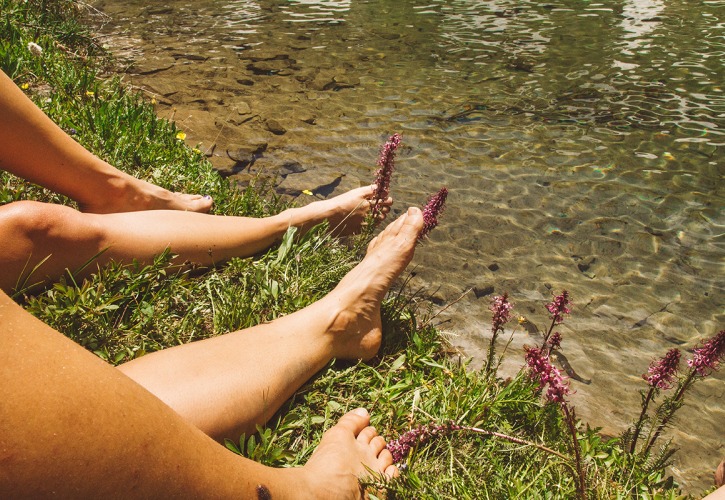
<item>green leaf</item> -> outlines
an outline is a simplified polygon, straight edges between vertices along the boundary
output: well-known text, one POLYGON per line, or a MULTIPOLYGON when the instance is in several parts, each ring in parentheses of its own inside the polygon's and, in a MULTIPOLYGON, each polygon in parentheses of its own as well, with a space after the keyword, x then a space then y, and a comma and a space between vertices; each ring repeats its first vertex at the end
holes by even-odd
POLYGON ((406 355, 402 353, 391 365, 389 371, 395 371, 397 370, 405 363, 406 359, 406 355))

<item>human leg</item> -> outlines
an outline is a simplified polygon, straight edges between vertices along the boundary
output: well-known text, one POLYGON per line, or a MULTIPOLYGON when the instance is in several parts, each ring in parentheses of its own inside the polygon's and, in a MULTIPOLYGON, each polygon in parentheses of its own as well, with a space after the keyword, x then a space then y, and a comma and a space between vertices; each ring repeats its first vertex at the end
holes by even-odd
POLYGON ((188 421, 216 439, 235 437, 243 432, 252 433, 279 409, 288 398, 333 358, 356 359, 369 359, 377 353, 382 338, 380 312, 380 304, 389 287, 410 261, 423 223, 419 209, 410 209, 370 243, 366 257, 326 297, 302 310, 255 327, 150 354, 121 365, 119 369, 173 408, 188 421))
MULTIPOLYGON (((232 454, 132 380, 35 318, 0 292, 0 464, 0 492, 10 498, 38 497, 75 498, 256 498, 261 484, 275 499, 300 498, 339 499, 360 497, 357 477, 367 475, 367 469, 393 476, 396 472, 389 452, 381 448, 381 440, 368 425, 370 419, 364 411, 350 412, 325 434, 317 451, 305 467, 293 469, 273 469, 232 454)), ((255 370, 255 366, 240 366, 238 371, 255 370)))
POLYGON ((719 488, 711 493, 706 497, 702 500, 725 500, 725 486, 720 486, 719 488))
MULTIPOLYGON (((110 214, 92 214, 79 212, 68 207, 28 201, 13 203, 0 207, 0 240, 5 242, 0 261, 0 288, 9 292, 24 283, 28 285, 55 280, 68 270, 75 271, 95 257, 99 266, 111 261, 147 263, 168 248, 177 255, 180 262, 191 262, 203 265, 214 265, 234 257, 249 256, 267 248, 279 240, 290 226, 300 227, 304 231, 328 219, 336 233, 345 234, 358 230, 369 210, 373 187, 369 186, 352 190, 335 198, 319 201, 303 207, 290 209, 271 217, 257 219, 244 217, 216 216, 191 212, 164 210, 110 214)), ((390 198, 385 204, 386 212, 392 202, 390 198)))
POLYGON ((0 71, 0 154, 0 168, 76 200, 85 212, 104 213, 159 209, 184 210, 208 213, 213 201, 205 196, 174 193, 124 173, 89 152, 69 136, 39 109, 12 81, 4 72, 0 71))

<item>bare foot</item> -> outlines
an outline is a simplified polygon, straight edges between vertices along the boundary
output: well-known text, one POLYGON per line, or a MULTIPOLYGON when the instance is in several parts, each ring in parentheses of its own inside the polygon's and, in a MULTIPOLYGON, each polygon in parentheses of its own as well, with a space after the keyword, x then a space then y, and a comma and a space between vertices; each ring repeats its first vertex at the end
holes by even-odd
MULTIPOLYGON (((342 236, 359 233, 373 204, 376 187, 375 184, 355 189, 332 198, 311 203, 303 207, 289 210, 290 224, 306 230, 328 219, 331 233, 336 236, 342 236)), ((384 220, 388 213, 393 202, 392 197, 382 202, 376 219, 380 221, 384 220)))
POLYGON ((423 226, 422 212, 417 208, 409 208, 407 212, 401 216, 370 242, 365 258, 352 270, 324 300, 329 303, 330 310, 337 311, 332 326, 327 332, 333 336, 333 355, 338 358, 351 359, 370 359, 378 352, 382 338, 380 308, 381 303, 390 286, 402 272, 413 257, 418 236, 423 226))
POLYGON ((368 412, 364 409, 360 408, 349 412, 342 417, 337 424, 325 433, 319 445, 303 469, 315 499, 359 499, 363 496, 358 479, 369 475, 370 471, 384 474, 391 478, 397 476, 399 470, 393 464, 391 453, 385 448, 386 440, 378 435, 375 429, 368 425, 370 420, 368 412))
POLYGON ((213 201, 211 197, 194 194, 187 194, 172 192, 150 183, 124 174, 123 178, 116 178, 109 182, 110 186, 107 193, 101 193, 100 199, 83 203, 78 201, 82 211, 92 213, 114 213, 153 210, 172 210, 189 211, 207 213, 211 208, 213 201))

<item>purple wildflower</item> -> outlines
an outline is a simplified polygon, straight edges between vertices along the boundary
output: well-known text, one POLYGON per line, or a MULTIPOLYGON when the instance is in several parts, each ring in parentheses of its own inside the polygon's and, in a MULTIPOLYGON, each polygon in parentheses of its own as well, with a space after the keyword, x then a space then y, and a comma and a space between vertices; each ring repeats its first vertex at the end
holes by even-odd
POLYGON ((571 310, 570 308, 571 302, 568 291, 563 290, 561 294, 555 297, 553 301, 545 306, 550 313, 552 321, 557 324, 563 323, 563 315, 570 314, 571 310))
POLYGON ((447 187, 442 187, 438 192, 429 199, 423 209, 424 226, 420 234, 419 239, 425 237, 431 230, 437 226, 438 222, 438 218, 442 213, 448 193, 447 187))
POLYGON ((531 370, 531 378, 538 379, 540 384, 539 388, 543 389, 544 386, 548 385, 546 397, 551 402, 565 403, 564 397, 569 394, 569 389, 568 385, 557 368, 552 365, 547 354, 540 349, 536 348, 526 348, 526 362, 531 370))
POLYGON ((647 373, 642 375, 643 378, 651 387, 665 390, 671 388, 673 384, 673 380, 677 370, 681 354, 679 349, 673 348, 667 352, 662 359, 653 361, 650 365, 647 373))
POLYGON ((393 463, 399 463, 407 457, 413 447, 428 440, 432 437, 441 434, 446 434, 452 431, 461 430, 460 426, 451 422, 447 424, 431 424, 418 426, 408 431, 401 435, 396 439, 388 442, 386 447, 390 452, 393 458, 393 463))
POLYGON ((555 332, 547 341, 549 345, 551 350, 557 349, 561 347, 562 336, 559 332, 555 332))
POLYGON ((700 347, 693 349, 693 358, 686 363, 693 369, 701 376, 706 376, 712 371, 717 369, 720 362, 725 355, 725 330, 721 330, 718 334, 705 342, 700 347))
MULTIPOLYGON (((379 167, 375 174, 374 184, 377 186, 374 198, 376 202, 381 202, 387 199, 389 195, 391 178, 394 167, 395 153, 402 140, 401 135, 395 132, 381 148, 377 165, 379 167)), ((377 208, 373 207, 373 215, 376 215, 377 208)))
POLYGON ((503 325, 509 321, 513 304, 508 301, 508 293, 504 293, 503 295, 494 297, 491 304, 490 309, 493 313, 492 322, 492 330, 494 333, 502 329, 503 325))

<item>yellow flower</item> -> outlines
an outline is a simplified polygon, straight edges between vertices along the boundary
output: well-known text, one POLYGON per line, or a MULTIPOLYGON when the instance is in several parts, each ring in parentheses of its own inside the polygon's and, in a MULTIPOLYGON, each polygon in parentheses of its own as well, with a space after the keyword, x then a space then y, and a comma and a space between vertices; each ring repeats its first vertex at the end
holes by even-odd
POLYGON ((26 82, 21 84, 20 87, 23 90, 27 90, 30 86, 30 84, 26 82))
POLYGON ((176 139, 181 140, 179 141, 184 141, 186 138, 186 134, 182 131, 181 131, 176 134, 176 139))
POLYGON ((157 102, 155 98, 152 98, 150 102, 151 102, 152 106, 153 105, 157 104, 157 102))
POLYGON ((668 160, 674 160, 675 158, 672 154, 668 152, 664 152, 663 157, 668 160))
POLYGON ((306 195, 311 195, 309 196, 313 195, 313 192, 309 190, 305 189, 306 190, 302 190, 302 193, 306 195))
POLYGON ((85 95, 89 97, 92 97, 96 94, 92 91, 87 91, 86 90, 85 95))
POLYGON ((197 154, 202 154, 201 150, 197 148, 192 148, 192 152, 193 152, 197 154))

